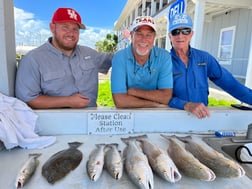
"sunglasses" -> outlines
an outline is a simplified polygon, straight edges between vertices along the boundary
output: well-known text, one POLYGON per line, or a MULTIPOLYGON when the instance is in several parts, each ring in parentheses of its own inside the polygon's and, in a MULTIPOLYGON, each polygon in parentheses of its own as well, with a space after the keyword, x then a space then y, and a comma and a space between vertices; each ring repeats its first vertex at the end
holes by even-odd
POLYGON ((182 29, 175 29, 171 31, 171 35, 174 36, 176 36, 180 34, 181 33, 184 35, 189 35, 191 33, 191 29, 189 28, 184 28, 182 29))

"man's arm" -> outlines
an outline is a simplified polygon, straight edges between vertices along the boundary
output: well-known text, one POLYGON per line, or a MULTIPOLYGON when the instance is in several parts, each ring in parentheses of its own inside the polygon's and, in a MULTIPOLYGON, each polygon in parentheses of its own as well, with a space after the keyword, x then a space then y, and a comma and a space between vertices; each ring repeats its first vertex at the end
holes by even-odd
POLYGON ((132 88, 128 89, 128 94, 136 97, 151 101, 162 104, 168 105, 169 102, 172 96, 172 89, 168 89, 150 90, 143 90, 135 88, 132 88))
POLYGON ((113 99, 117 108, 145 108, 168 107, 168 103, 171 97, 172 91, 172 89, 154 90, 149 91, 137 89, 129 89, 127 94, 113 94, 113 99))
POLYGON ((32 100, 26 103, 32 108, 35 109, 41 109, 60 108, 83 108, 87 106, 90 102, 90 101, 86 96, 79 94, 75 94, 71 96, 39 96, 32 100))

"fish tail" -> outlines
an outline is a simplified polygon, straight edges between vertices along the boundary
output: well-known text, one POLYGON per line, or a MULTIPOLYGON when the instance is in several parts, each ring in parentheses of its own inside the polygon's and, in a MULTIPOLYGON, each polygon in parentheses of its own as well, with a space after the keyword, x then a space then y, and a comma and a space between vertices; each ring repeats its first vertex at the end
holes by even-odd
POLYGON ((126 144, 128 144, 130 140, 129 137, 127 138, 121 138, 122 141, 126 144))
POLYGON ((117 149, 119 145, 118 143, 111 143, 106 146, 112 147, 110 146, 115 146, 117 149))
POLYGON ((174 135, 169 135, 161 134, 159 135, 167 140, 170 140, 170 138, 174 138, 176 136, 174 135))
POLYGON ((118 150, 119 152, 118 147, 119 149, 119 144, 117 143, 109 143, 111 144, 107 144, 105 147, 106 149, 106 153, 109 149, 113 149, 114 148, 118 150))
POLYGON ((129 140, 137 140, 141 141, 141 139, 149 137, 145 134, 143 135, 132 136, 125 138, 121 138, 121 139, 124 143, 128 144, 129 140))
POLYGON ((96 147, 104 147, 108 144, 102 143, 98 143, 100 144, 95 144, 96 147))
POLYGON ((77 148, 84 143, 78 142, 70 142, 68 143, 71 149, 72 148, 77 148))
POLYGON ((159 135, 167 140, 171 140, 169 139, 172 138, 172 136, 161 134, 159 135))
POLYGON ((187 142, 192 139, 192 137, 188 135, 189 136, 180 137, 176 136, 176 138, 185 143, 189 143, 187 142))
POLYGON ((149 137, 145 134, 143 135, 139 135, 134 137, 137 141, 142 142, 147 138, 149 137))
POLYGON ((34 158, 36 158, 40 156, 42 154, 40 153, 33 153, 29 154, 29 156, 30 157, 34 156, 34 158))

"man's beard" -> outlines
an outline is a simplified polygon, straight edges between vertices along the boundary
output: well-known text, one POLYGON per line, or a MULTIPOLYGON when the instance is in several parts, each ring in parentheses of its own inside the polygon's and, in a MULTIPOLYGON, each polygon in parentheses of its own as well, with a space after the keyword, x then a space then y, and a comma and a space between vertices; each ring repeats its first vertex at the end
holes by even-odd
POLYGON ((136 53, 140 56, 145 56, 149 54, 150 50, 148 47, 144 52, 140 50, 138 49, 140 48, 136 48, 136 53))
POLYGON ((65 45, 64 43, 59 40, 59 37, 58 39, 56 35, 55 37, 55 41, 60 49, 65 50, 67 51, 72 50, 74 49, 77 43, 77 42, 70 46, 69 45, 65 45))

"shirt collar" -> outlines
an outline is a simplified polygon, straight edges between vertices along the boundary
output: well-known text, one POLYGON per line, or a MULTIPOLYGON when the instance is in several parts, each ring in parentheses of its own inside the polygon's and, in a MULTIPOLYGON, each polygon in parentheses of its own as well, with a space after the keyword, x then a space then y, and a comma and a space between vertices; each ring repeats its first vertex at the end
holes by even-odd
MULTIPOLYGON (((172 47, 171 51, 171 55, 174 57, 178 57, 174 48, 172 47)), ((190 57, 192 53, 192 49, 190 45, 189 48, 189 52, 188 56, 190 57)))

